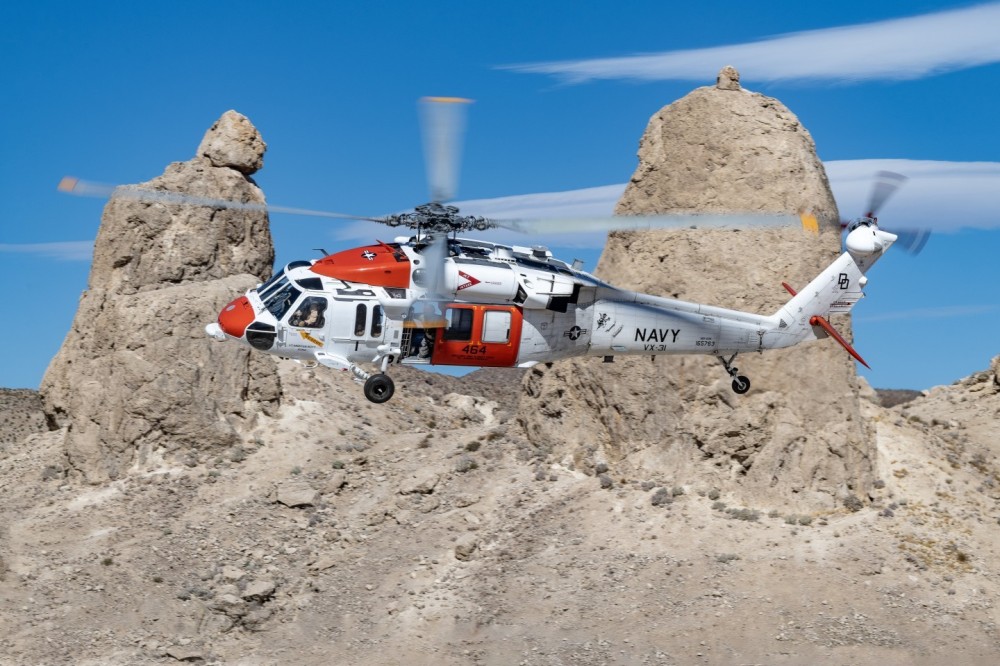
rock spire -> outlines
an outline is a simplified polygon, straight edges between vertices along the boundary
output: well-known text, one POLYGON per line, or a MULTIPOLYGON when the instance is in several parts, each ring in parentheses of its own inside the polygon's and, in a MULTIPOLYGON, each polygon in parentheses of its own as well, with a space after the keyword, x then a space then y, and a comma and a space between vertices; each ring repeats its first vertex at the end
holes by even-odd
MULTIPOLYGON (((40 385, 50 426, 65 429, 65 445, 70 465, 92 483, 118 477, 129 468, 145 468, 182 450, 227 447, 237 443, 259 410, 268 410, 278 403, 280 388, 272 359, 251 354, 235 345, 212 345, 202 329, 229 300, 271 273, 274 251, 266 213, 116 197, 106 204, 97 236, 89 281, 70 331, 40 385)), ((262 191, 246 176, 261 167, 265 145, 258 131, 244 116, 229 110, 210 128, 192 160, 169 165, 164 173, 140 187, 212 198, 264 203, 262 191)))
MULTIPOLYGON (((839 347, 819 341, 788 349, 740 356, 735 363, 753 382, 750 394, 736 396, 720 363, 711 356, 616 358, 612 365, 590 359, 537 367, 526 377, 522 420, 531 438, 585 469, 602 462, 623 471, 653 470, 681 484, 698 480, 726 487, 747 497, 802 504, 803 508, 835 505, 849 494, 864 497, 872 478, 873 440, 859 413, 860 382, 850 359, 839 347)), ((794 212, 809 208, 822 220, 838 220, 837 208, 811 137, 793 113, 776 99, 739 90, 739 73, 726 66, 714 86, 699 88, 653 115, 640 141, 638 166, 615 210, 619 215, 677 211, 738 212, 794 212)), ((780 284, 805 285, 839 254, 839 234, 832 228, 815 237, 797 229, 784 230, 612 232, 596 272, 614 285, 669 297, 771 314, 789 297, 780 284)))

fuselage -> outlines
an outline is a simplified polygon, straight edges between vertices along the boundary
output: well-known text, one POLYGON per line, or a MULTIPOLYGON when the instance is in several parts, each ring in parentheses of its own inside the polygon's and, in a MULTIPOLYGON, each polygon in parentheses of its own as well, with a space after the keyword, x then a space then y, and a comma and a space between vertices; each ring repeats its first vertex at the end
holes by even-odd
MULTIPOLYGON (((217 340, 233 339, 266 353, 353 372, 360 380, 371 377, 360 365, 375 363, 384 375, 390 364, 522 367, 577 356, 713 354, 735 375, 726 358, 744 352, 784 347, 827 336, 827 313, 848 311, 863 296, 864 274, 896 238, 869 222, 852 229, 846 240, 847 250, 773 315, 750 313, 618 289, 579 269, 556 259, 544 247, 526 248, 465 239, 402 239, 339 252, 314 261, 295 261, 226 306, 206 332, 217 340)), ((737 377, 741 392, 746 389, 745 377, 737 377)), ((857 353, 836 336, 853 355, 857 353)))
POLYGON ((403 239, 339 252, 315 261, 295 261, 227 306, 220 315, 217 328, 208 333, 242 341, 257 350, 303 361, 323 361, 324 356, 339 357, 350 363, 365 363, 389 352, 398 363, 511 367, 584 355, 708 353, 760 349, 766 317, 616 289, 590 274, 553 258, 546 249, 507 246, 475 240, 450 240, 441 275, 430 276, 425 244, 403 239))

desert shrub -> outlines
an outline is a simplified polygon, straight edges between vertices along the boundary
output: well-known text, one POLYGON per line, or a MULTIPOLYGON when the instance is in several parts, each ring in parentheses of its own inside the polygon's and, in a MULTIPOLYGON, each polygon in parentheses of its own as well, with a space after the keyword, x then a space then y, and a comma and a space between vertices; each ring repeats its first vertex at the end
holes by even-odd
POLYGON ((842 500, 843 504, 848 510, 852 512, 856 512, 860 510, 864 507, 864 503, 857 497, 853 495, 848 495, 842 500))
POLYGON ((735 509, 730 512, 730 516, 735 519, 754 522, 759 520, 760 514, 758 511, 746 508, 735 509))
POLYGON ((471 457, 463 454, 457 458, 455 465, 455 472, 464 473, 472 470, 478 468, 478 463, 471 457))
POLYGON ((661 487, 654 492, 651 498, 651 504, 656 507, 669 505, 673 501, 671 496, 666 489, 661 487))

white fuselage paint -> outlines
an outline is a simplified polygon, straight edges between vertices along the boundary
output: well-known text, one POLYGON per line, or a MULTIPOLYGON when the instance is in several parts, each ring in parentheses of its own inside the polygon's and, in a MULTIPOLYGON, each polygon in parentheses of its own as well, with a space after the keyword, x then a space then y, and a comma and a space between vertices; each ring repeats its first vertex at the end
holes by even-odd
MULTIPOLYGON (((425 302, 495 304, 519 309, 523 318, 515 365, 527 365, 577 356, 688 354, 730 355, 734 353, 785 347, 827 335, 809 322, 813 316, 847 311, 863 296, 864 274, 897 238, 871 225, 853 229, 846 240, 847 250, 773 315, 762 315, 617 289, 589 274, 523 248, 511 248, 478 241, 457 241, 454 247, 470 251, 470 257, 446 258, 442 282, 447 292, 435 296, 420 287, 392 290, 323 277, 318 289, 303 292, 297 303, 308 297, 326 299, 325 325, 307 330, 290 325, 288 309, 279 320, 272 316, 254 290, 246 292, 258 322, 275 327, 276 342, 267 353, 352 371, 360 364, 398 362, 405 353, 403 345, 405 313, 425 302), (381 312, 381 327, 373 320, 381 312)), ((310 273, 306 267, 287 270, 293 282, 310 273)), ((213 323, 205 330, 216 339, 226 338, 213 323)), ((421 257, 405 244, 401 248, 413 261, 421 257)))

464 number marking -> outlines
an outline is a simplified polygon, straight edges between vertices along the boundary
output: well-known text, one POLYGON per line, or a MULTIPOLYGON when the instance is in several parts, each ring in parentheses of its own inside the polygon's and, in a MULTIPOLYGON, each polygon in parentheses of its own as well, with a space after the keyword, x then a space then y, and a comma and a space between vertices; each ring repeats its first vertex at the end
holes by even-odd
POLYGON ((470 355, 483 355, 487 354, 487 345, 467 345, 461 349, 463 352, 470 355))

